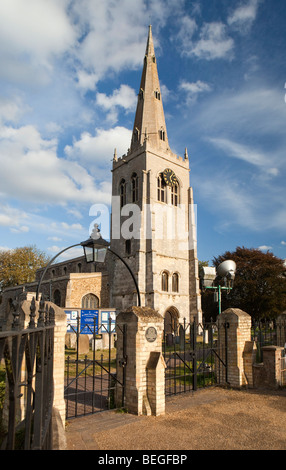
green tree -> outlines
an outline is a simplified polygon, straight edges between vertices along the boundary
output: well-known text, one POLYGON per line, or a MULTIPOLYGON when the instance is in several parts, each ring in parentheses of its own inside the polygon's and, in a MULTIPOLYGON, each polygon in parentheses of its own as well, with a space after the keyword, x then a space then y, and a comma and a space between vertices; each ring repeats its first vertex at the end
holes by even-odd
POLYGON ((242 309, 254 318, 261 318, 265 317, 274 318, 286 310, 286 270, 284 260, 280 259, 270 252, 263 253, 258 249, 250 249, 243 247, 237 247, 235 252, 226 251, 223 255, 213 259, 213 263, 215 267, 225 260, 230 259, 236 262, 237 269, 233 288, 228 295, 222 293, 222 308, 234 307, 242 309))
POLYGON ((203 267, 208 267, 209 265, 209 261, 200 261, 199 259, 198 264, 199 270, 203 267))
POLYGON ((49 262, 49 257, 43 252, 33 245, 34 246, 27 246, 5 251, 0 251, 0 292, 7 287, 19 285, 34 281, 37 269, 44 267, 49 262))

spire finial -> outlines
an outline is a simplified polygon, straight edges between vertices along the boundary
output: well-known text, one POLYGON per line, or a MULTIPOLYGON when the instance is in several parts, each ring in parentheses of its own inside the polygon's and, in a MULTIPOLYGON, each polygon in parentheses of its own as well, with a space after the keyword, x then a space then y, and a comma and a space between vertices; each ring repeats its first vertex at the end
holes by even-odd
POLYGON ((155 54, 153 41, 152 32, 152 26, 150 23, 149 28, 148 37, 146 50, 146 54, 147 56, 152 55, 154 56, 155 54))

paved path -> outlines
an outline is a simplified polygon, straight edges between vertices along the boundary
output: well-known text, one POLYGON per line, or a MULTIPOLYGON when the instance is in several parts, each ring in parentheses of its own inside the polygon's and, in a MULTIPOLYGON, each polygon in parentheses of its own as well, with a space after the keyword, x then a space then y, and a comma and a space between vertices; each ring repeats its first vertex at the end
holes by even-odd
POLYGON ((119 413, 115 411, 108 411, 68 421, 66 429, 67 449, 72 450, 243 450, 286 450, 286 389, 279 391, 242 391, 230 390, 215 387, 169 398, 166 403, 166 415, 157 417, 136 416, 125 413, 119 413))

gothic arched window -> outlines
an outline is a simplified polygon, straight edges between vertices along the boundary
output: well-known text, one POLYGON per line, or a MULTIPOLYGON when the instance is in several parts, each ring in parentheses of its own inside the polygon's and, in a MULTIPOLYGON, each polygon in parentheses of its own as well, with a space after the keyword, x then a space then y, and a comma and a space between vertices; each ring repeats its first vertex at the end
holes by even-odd
POLYGON ((54 293, 54 304, 55 304, 60 307, 61 307, 61 294, 59 290, 57 288, 54 293))
POLYGON ((180 184, 176 183, 175 184, 171 186, 171 204, 174 206, 178 206, 180 202, 179 185, 180 184))
POLYGON ((133 173, 131 179, 131 185, 132 201, 133 203, 138 202, 139 198, 139 179, 136 173, 133 173))
POLYGON ((89 293, 82 298, 82 307, 83 309, 92 310, 97 309, 99 306, 99 300, 97 296, 93 294, 89 293))
POLYGON ((168 272, 164 271, 162 274, 162 280, 161 278, 162 284, 162 291, 167 292, 168 292, 169 275, 168 272))
POLYGON ((166 185, 164 181, 162 173, 158 175, 157 182, 157 200, 161 202, 166 202, 166 185))
POLYGON ((120 207, 122 208, 126 203, 126 183, 124 179, 122 179, 120 183, 120 207))
POLYGON ((179 275, 176 273, 175 272, 172 276, 172 291, 175 292, 179 292, 179 275))

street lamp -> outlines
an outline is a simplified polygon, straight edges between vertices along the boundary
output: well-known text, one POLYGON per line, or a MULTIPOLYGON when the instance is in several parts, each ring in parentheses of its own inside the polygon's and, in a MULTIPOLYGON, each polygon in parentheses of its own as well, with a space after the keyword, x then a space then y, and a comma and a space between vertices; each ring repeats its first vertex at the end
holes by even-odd
POLYGON ((135 277, 131 269, 128 265, 123 258, 122 258, 115 252, 109 247, 110 243, 103 239, 98 228, 97 224, 95 224, 93 232, 88 240, 81 243, 81 247, 82 245, 84 250, 86 261, 87 263, 94 262, 104 262, 107 251, 111 252, 114 255, 121 260, 128 270, 134 282, 136 288, 138 301, 138 306, 141 306, 141 298, 139 288, 135 277))
POLYGON ((70 246, 61 251, 55 256, 53 257, 45 268, 38 283, 36 295, 36 300, 40 300, 39 299, 40 288, 44 277, 48 269, 58 256, 64 252, 74 247, 81 246, 83 247, 85 258, 87 263, 95 262, 104 263, 107 251, 111 252, 114 255, 121 260, 128 270, 131 275, 136 288, 138 301, 138 306, 141 306, 141 300, 139 288, 135 277, 131 269, 125 261, 115 252, 109 247, 110 243, 103 239, 101 235, 97 224, 95 224, 93 231, 89 239, 80 243, 70 246))
POLYGON ((202 267, 200 271, 200 275, 201 285, 203 289, 211 289, 215 291, 214 296, 215 302, 218 302, 219 310, 219 314, 221 314, 221 295, 223 290, 227 290, 229 292, 233 287, 235 277, 236 269, 236 263, 231 260, 227 260, 218 265, 217 271, 215 267, 202 267), (214 286, 214 282, 217 278, 218 282, 218 286, 214 286), (223 287, 220 283, 223 278, 224 285, 223 287))
POLYGON ((109 247, 109 243, 100 237, 101 238, 95 239, 91 237, 89 239, 83 242, 81 242, 81 246, 83 247, 85 258, 87 263, 96 262, 103 263, 105 260, 106 255, 108 247, 109 247))

